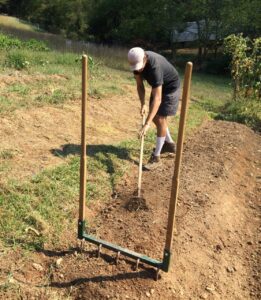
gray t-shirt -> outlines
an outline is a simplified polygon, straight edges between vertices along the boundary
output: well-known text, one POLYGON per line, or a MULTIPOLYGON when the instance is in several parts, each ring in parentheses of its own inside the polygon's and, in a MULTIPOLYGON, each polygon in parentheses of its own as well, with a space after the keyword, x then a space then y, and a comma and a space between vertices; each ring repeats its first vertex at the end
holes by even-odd
POLYGON ((152 88, 158 87, 158 86, 162 85, 162 94, 168 94, 174 92, 180 87, 180 81, 179 76, 177 71, 172 64, 168 62, 166 58, 154 52, 150 51, 144 51, 147 55, 148 59, 147 63, 144 69, 141 73, 142 78, 146 80, 152 88))

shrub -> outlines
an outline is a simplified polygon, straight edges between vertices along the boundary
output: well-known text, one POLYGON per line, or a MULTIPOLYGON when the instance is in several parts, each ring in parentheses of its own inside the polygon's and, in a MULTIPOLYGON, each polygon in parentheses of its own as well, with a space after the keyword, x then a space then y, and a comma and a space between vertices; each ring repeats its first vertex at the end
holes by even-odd
POLYGON ((0 50, 20 49, 22 48, 22 41, 16 38, 12 38, 6 35, 0 33, 0 50))
POLYGON ((25 42, 24 41, 24 46, 27 50, 28 49, 35 51, 48 51, 50 50, 47 46, 43 41, 39 41, 34 39, 31 39, 25 42))
POLYGON ((7 55, 6 66, 20 70, 24 69, 29 66, 29 62, 28 62, 23 54, 16 52, 12 52, 7 55))
POLYGON ((0 50, 9 50, 7 51, 14 49, 27 49, 35 51, 48 51, 50 50, 44 42, 33 39, 26 41, 22 41, 14 37, 0 33, 0 50))
POLYGON ((241 33, 240 35, 234 35, 234 34, 227 37, 224 41, 224 51, 231 56, 231 74, 233 82, 234 92, 233 98, 236 100, 242 98, 260 98, 261 72, 261 37, 251 41, 248 37, 244 38, 241 33))
POLYGON ((245 99, 241 100, 228 102, 223 108, 221 112, 218 114, 216 118, 219 119, 238 122, 246 125, 252 127, 252 128, 261 132, 261 106, 259 102, 259 100, 255 100, 249 101, 245 99))

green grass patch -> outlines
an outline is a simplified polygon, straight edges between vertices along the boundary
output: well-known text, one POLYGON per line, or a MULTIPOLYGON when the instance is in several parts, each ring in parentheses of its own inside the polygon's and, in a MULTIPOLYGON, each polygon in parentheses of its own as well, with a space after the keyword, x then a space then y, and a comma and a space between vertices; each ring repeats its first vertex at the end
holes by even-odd
POLYGON ((244 124, 258 131, 261 131, 261 104, 260 100, 254 99, 250 100, 242 99, 244 100, 232 101, 228 102, 222 107, 218 113, 215 118, 218 119, 230 121, 237 122, 244 124))
POLYGON ((7 35, 0 32, 0 50, 5 50, 9 51, 13 49, 25 49, 33 51, 48 51, 50 50, 46 44, 42 41, 37 40, 33 39, 23 41, 11 35, 7 35))
MULTIPOLYGON (((19 83, 14 83, 4 85, 1 90, 0 114, 8 113, 21 108, 27 108, 48 105, 59 105, 72 100, 81 98, 81 58, 78 54, 70 53, 65 54, 53 51, 49 52, 34 52, 30 50, 25 50, 18 49, 8 52, 0 51, 0 69, 2 65, 2 71, 9 74, 7 79, 11 79, 10 74, 14 73, 16 77, 15 70, 19 70, 19 83)), ((116 95, 122 95, 124 92, 122 85, 129 84, 134 84, 134 80, 130 81, 130 73, 125 71, 119 71, 108 67, 100 60, 94 57, 89 62, 88 85, 88 92, 90 96, 101 99, 105 97, 116 95)))
MULTIPOLYGON (((75 213, 77 211, 79 188, 79 157, 76 155, 71 158, 68 164, 63 165, 51 170, 47 170, 36 176, 31 181, 22 183, 13 181, 8 182, 5 186, 0 186, 0 237, 5 244, 11 246, 20 246, 26 249, 40 249, 46 241, 54 244, 59 240, 61 232, 67 228, 74 232, 77 224, 75 213)), ((103 145, 89 146, 88 163, 87 199, 94 201, 107 199, 114 189, 117 182, 126 171, 126 164, 121 162, 129 161, 129 150, 125 147, 121 146, 103 145)), ((65 153, 56 153, 56 155, 66 155, 77 154, 80 148, 76 145, 76 152, 70 150, 65 153)))
POLYGON ((3 15, 0 15, 0 25, 8 27, 15 28, 26 31, 35 31, 36 29, 35 27, 30 24, 23 21, 21 21, 17 18, 3 15))

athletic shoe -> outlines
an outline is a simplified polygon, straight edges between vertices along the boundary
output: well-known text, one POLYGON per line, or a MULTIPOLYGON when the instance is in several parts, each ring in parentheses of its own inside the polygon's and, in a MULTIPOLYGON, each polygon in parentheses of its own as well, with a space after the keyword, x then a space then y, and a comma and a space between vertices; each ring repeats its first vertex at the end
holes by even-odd
POLYGON ((175 143, 170 143, 165 141, 165 142, 162 148, 161 153, 168 153, 166 152, 171 153, 175 153, 176 151, 176 147, 175 143))
POLYGON ((160 160, 160 156, 155 156, 152 152, 152 154, 147 164, 143 166, 143 170, 144 169, 148 171, 153 170, 157 168, 162 165, 161 161, 160 160))

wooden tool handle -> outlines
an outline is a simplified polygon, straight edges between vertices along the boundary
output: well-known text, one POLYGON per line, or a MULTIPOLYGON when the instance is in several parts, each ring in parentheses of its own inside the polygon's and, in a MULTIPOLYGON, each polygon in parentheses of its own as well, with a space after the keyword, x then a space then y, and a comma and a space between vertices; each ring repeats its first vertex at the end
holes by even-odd
POLYGON ((81 114, 82 112, 81 123, 81 151, 80 172, 80 187, 79 208, 79 220, 84 222, 85 218, 85 210, 86 188, 86 177, 87 173, 86 166, 86 113, 87 91, 87 70, 88 58, 85 54, 82 57, 82 108, 81 114))
POLYGON ((180 118, 179 124, 179 128, 177 146, 175 162, 174 173, 172 181, 172 185, 170 201, 169 207, 168 220, 165 249, 170 252, 171 251, 173 235, 175 219, 177 201, 178 197, 179 183, 179 177, 181 161, 182 157, 183 145, 184 133, 186 120, 186 116, 189 102, 190 87, 192 72, 193 65, 190 61, 186 65, 184 80, 183 89, 182 102, 180 118))
MULTIPOLYGON (((136 196, 140 197, 141 195, 141 188, 142 172, 142 168, 143 156, 144 140, 144 135, 142 135, 141 140, 140 149, 139 166, 138 183, 138 195, 136 196)), ((145 114, 143 114, 142 119, 142 126, 146 125, 145 124, 145 114)))

